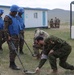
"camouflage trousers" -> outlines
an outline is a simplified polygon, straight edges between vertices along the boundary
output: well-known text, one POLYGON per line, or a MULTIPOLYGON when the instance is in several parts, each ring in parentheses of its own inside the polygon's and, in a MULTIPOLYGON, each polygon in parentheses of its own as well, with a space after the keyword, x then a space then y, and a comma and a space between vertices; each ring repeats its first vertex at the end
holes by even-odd
POLYGON ((41 55, 43 50, 43 47, 41 47, 37 44, 34 44, 33 46, 33 50, 36 57, 39 58, 40 58, 41 55), (40 49, 41 51, 42 52, 39 51, 40 49))
MULTIPOLYGON (((19 43, 19 52, 22 52, 23 50, 24 41, 20 38, 19 43)), ((24 32, 19 34, 23 35, 22 36, 24 39, 24 32)))
POLYGON ((8 41, 10 40, 7 41, 10 52, 9 53, 10 62, 14 62, 15 61, 16 53, 14 49, 13 51, 13 47, 8 43, 11 41, 12 41, 18 53, 18 51, 19 39, 17 35, 13 36, 11 36, 12 38, 12 40, 8 41))
POLYGON ((72 69, 74 67, 66 62, 69 55, 71 51, 71 46, 67 45, 69 44, 65 44, 58 49, 52 53, 48 55, 48 57, 51 67, 53 70, 57 70, 57 58, 59 58, 60 62, 59 60, 59 65, 64 68, 67 69, 72 69))
POLYGON ((0 31, 0 49, 2 49, 2 45, 5 41, 5 39, 4 32, 0 31))

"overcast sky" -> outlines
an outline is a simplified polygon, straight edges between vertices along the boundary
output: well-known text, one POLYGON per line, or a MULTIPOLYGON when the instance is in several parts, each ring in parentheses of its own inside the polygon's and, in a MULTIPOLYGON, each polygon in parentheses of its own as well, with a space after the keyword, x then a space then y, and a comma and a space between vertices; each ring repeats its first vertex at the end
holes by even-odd
POLYGON ((68 10, 70 9, 70 3, 74 0, 0 0, 0 5, 10 5, 11 6, 13 4, 20 5, 18 6, 26 7, 39 8, 44 8, 53 9, 58 8, 68 10))

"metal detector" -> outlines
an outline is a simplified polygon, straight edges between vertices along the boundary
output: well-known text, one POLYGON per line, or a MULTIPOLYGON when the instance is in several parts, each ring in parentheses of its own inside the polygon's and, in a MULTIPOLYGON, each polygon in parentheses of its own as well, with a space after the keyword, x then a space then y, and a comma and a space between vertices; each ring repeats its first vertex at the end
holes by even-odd
POLYGON ((34 55, 27 43, 22 36, 21 34, 20 37, 22 40, 23 40, 27 47, 33 57, 34 57, 34 55))
POLYGON ((13 42, 11 41, 9 41, 9 43, 12 48, 13 51, 14 49, 20 62, 22 66, 23 70, 24 73, 25 71, 25 74, 29 75, 33 75, 37 73, 35 72, 29 71, 25 69, 23 64, 17 51, 13 42))
POLYGON ((33 52, 31 50, 25 40, 24 41, 24 42, 26 45, 32 56, 34 56, 33 52))

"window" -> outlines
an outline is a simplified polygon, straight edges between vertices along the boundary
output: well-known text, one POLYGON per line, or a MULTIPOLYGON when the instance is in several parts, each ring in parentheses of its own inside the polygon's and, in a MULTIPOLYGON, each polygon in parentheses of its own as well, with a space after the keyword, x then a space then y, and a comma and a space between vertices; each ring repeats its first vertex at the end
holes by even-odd
POLYGON ((34 18, 38 18, 38 13, 34 13, 34 18))

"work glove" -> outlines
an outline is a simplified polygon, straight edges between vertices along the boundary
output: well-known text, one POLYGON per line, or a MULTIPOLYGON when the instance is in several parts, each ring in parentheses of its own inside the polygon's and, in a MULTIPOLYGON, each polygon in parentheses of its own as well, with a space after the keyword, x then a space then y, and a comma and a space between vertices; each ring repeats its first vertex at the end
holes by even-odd
POLYGON ((37 74, 40 74, 40 70, 38 66, 35 71, 37 74))

